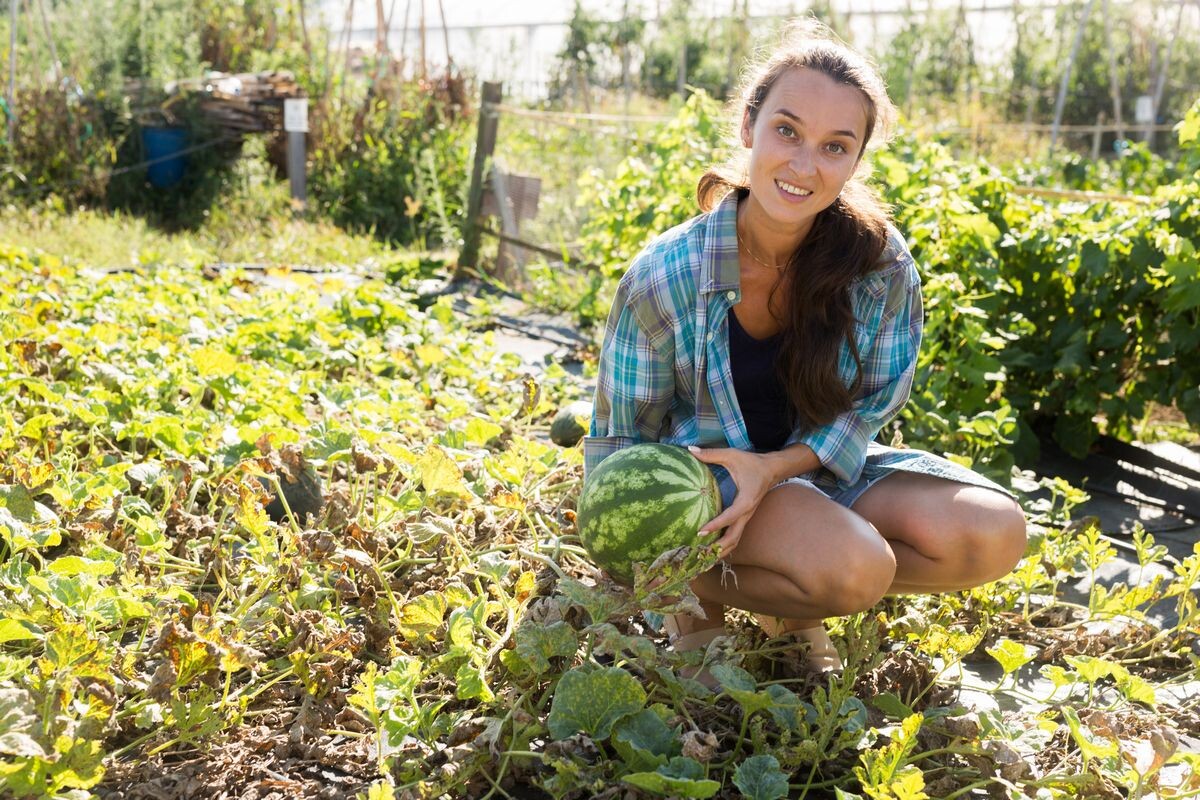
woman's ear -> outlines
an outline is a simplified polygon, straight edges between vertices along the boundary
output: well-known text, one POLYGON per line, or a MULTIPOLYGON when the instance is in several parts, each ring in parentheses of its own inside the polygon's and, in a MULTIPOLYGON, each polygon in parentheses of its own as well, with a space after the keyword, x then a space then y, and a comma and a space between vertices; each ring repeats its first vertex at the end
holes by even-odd
POLYGON ((751 148, 753 144, 753 125, 750 116, 750 110, 747 106, 743 113, 743 118, 740 133, 742 145, 747 148, 751 148))

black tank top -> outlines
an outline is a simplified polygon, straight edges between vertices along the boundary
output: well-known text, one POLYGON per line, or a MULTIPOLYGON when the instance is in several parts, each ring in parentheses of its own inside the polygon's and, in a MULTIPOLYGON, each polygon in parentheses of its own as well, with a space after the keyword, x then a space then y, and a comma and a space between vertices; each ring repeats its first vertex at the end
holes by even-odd
POLYGON ((735 393, 752 443, 756 450, 773 451, 782 448, 792 431, 790 419, 788 398, 776 366, 777 358, 781 345, 781 335, 777 334, 764 339, 755 339, 742 328, 731 308, 728 319, 731 366, 735 393))

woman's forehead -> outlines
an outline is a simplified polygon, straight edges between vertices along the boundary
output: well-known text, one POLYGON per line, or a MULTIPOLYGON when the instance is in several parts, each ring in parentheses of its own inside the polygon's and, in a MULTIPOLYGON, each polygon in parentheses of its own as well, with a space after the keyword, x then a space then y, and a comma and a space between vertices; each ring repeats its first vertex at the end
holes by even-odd
POLYGON ((817 70, 795 67, 782 74, 774 83, 759 108, 760 115, 782 113, 797 118, 806 127, 812 127, 820 132, 836 130, 852 130, 860 141, 865 134, 868 115, 868 99, 860 89, 837 81, 817 70))

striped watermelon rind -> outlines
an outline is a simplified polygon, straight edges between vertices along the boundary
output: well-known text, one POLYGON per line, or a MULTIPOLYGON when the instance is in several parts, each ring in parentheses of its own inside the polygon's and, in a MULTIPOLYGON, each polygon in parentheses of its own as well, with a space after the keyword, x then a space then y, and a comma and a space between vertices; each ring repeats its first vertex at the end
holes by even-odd
POLYGON ((581 493, 576 520, 582 543, 595 563, 619 581, 632 585, 634 562, 651 563, 665 551, 697 543, 699 528, 721 512, 720 491, 712 472, 684 448, 660 443, 642 443, 623 449, 605 458, 588 476, 581 493))

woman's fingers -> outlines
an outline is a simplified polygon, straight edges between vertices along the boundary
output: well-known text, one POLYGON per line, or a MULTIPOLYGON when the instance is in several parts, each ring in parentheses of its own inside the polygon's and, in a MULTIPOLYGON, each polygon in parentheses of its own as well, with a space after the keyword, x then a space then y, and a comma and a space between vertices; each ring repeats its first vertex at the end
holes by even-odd
POLYGON ((753 510, 750 503, 743 500, 739 497, 727 508, 699 529, 700 533, 716 532, 732 524, 738 519, 749 514, 753 510))
POLYGON ((700 448, 696 446, 688 446, 688 451, 699 460, 705 463, 714 463, 724 465, 728 460, 727 455, 730 448, 700 448))
POLYGON ((725 532, 717 542, 720 548, 719 558, 723 559, 727 558, 733 551, 739 542, 743 531, 748 521, 748 515, 739 519, 728 527, 725 532))

